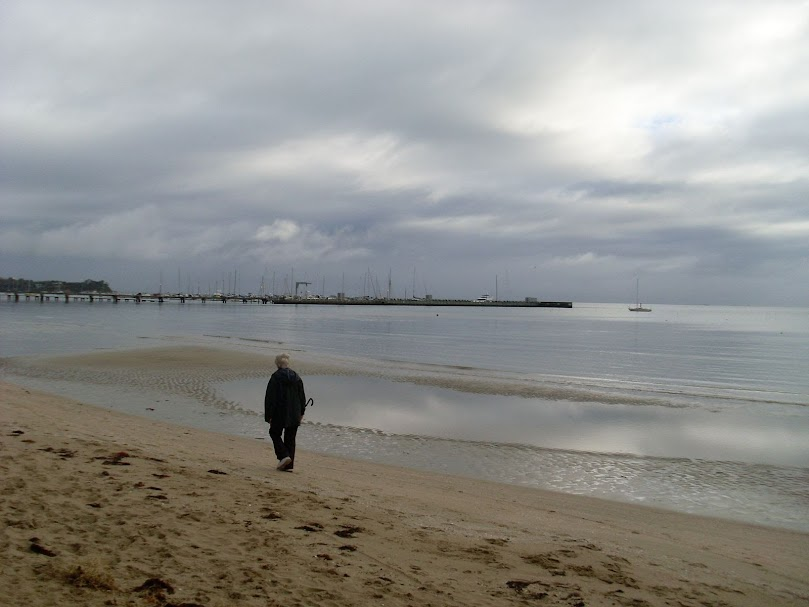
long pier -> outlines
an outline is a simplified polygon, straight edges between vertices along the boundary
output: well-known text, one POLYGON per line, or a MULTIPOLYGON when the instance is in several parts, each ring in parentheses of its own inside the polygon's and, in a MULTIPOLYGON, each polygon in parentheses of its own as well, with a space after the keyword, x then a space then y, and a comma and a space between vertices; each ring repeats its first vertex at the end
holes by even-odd
POLYGON ((207 303, 208 301, 226 303, 231 300, 243 303, 256 303, 263 304, 272 303, 272 298, 268 296, 240 295, 216 295, 150 294, 137 293, 133 294, 111 293, 84 293, 74 294, 66 292, 34 293, 15 293, 5 293, 7 300, 12 300, 16 302, 25 301, 37 301, 41 303, 53 301, 61 301, 68 303, 77 301, 94 302, 106 302, 119 303, 124 302, 145 303, 157 303, 161 304, 170 301, 175 301, 181 303, 196 301, 207 303))
POLYGON ((146 303, 156 303, 161 304, 171 301, 183 304, 192 302, 225 304, 231 302, 247 304, 368 306, 452 307, 485 307, 558 308, 573 308, 572 302, 556 301, 538 301, 532 298, 527 298, 523 301, 483 301, 439 299, 428 298, 422 299, 411 299, 324 297, 263 296, 249 295, 156 294, 86 293, 73 294, 66 292, 44 293, 15 293, 5 293, 6 300, 17 302, 23 301, 44 303, 49 302, 110 302, 115 304, 127 302, 139 304, 146 303))

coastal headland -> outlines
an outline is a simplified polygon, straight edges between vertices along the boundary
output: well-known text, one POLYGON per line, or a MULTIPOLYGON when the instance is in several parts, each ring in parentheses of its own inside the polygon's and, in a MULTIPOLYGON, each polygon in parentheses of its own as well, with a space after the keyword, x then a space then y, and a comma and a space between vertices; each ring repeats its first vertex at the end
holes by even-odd
MULTIPOLYGON (((301 451, 293 473, 276 472, 270 441, 219 434, 149 419, 149 410, 136 417, 0 381, 0 510, 6 527, 0 543, 0 591, 9 605, 245 606, 290 605, 488 606, 492 605, 748 607, 806 605, 809 600, 809 534, 667 511, 655 508, 411 470, 301 451)), ((66 377, 98 372, 100 380, 134 384, 153 377, 167 378, 152 387, 172 393, 197 376, 225 378, 270 367, 272 358, 255 353, 181 347, 60 357, 47 361, 48 370, 66 377)), ((324 371, 323 364, 302 353, 298 358, 301 372, 324 371)))

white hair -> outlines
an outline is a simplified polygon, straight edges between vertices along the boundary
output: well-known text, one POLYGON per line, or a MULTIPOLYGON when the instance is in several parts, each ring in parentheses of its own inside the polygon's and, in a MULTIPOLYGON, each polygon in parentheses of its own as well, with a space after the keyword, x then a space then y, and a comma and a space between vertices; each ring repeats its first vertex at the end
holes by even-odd
POLYGON ((275 363, 278 368, 286 368, 289 366, 289 362, 290 358, 288 354, 284 353, 275 356, 275 363))

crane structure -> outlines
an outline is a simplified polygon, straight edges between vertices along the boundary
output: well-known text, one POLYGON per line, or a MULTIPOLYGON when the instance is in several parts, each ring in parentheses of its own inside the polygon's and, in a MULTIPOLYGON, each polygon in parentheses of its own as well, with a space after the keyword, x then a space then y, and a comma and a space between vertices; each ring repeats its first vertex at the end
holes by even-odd
POLYGON ((296 281, 295 284, 295 298, 299 297, 298 296, 298 290, 301 285, 303 285, 307 286, 311 285, 311 282, 303 281, 296 281))

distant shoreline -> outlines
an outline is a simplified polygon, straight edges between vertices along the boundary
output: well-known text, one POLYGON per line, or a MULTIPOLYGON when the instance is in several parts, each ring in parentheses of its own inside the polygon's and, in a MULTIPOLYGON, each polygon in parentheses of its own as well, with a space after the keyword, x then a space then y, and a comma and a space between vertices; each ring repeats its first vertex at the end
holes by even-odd
POLYGON ((570 309, 574 307, 571 301, 538 301, 533 298, 527 298, 523 301, 515 300, 495 300, 483 301, 427 298, 416 299, 368 298, 363 297, 355 298, 308 298, 284 296, 227 295, 216 294, 212 295, 157 294, 85 293, 74 294, 67 292, 7 293, 5 295, 7 300, 22 301, 71 301, 108 302, 163 303, 170 301, 177 301, 183 304, 187 301, 214 302, 239 302, 248 304, 309 305, 399 306, 446 307, 502 307, 555 308, 570 309))

